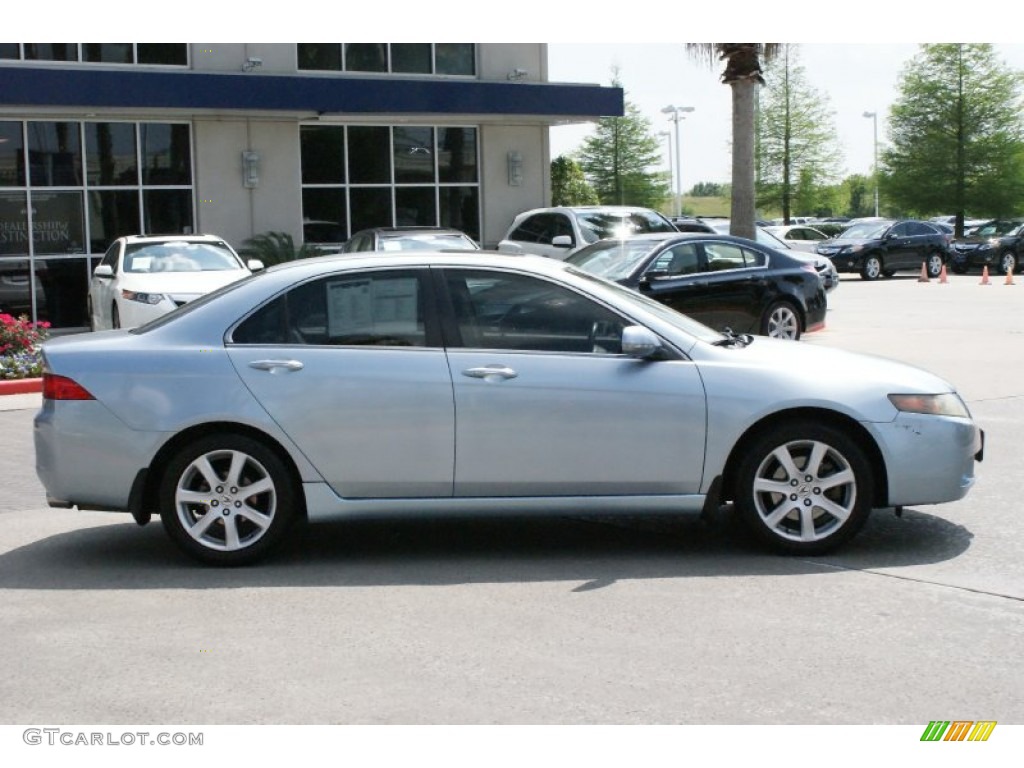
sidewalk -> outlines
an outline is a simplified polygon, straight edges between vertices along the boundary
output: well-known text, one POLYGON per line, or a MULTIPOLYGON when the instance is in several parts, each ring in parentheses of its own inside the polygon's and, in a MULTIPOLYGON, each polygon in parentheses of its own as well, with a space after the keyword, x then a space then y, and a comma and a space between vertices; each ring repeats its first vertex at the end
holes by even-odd
POLYGON ((0 396, 0 411, 24 410, 28 409, 37 410, 41 407, 42 399, 41 393, 30 393, 26 394, 17 394, 0 396))

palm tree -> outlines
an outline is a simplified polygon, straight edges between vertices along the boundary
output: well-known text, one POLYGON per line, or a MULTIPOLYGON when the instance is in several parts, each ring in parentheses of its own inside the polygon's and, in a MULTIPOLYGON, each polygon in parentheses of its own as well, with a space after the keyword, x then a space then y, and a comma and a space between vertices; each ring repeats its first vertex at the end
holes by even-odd
POLYGON ((761 62, 772 60, 781 48, 781 44, 767 43, 735 43, 731 44, 685 44, 688 51, 696 58, 714 66, 716 60, 726 61, 721 80, 732 88, 732 163, 731 234, 755 239, 755 117, 758 86, 764 84, 761 62))

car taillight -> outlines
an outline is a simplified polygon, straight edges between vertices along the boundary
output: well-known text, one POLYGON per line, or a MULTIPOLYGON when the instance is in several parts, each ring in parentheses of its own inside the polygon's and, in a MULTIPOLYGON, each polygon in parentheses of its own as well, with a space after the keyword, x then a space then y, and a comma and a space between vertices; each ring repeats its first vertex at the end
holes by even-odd
POLYGON ((95 399, 85 388, 70 378, 50 373, 43 373, 43 379, 42 394, 44 399, 57 400, 91 400, 95 399))

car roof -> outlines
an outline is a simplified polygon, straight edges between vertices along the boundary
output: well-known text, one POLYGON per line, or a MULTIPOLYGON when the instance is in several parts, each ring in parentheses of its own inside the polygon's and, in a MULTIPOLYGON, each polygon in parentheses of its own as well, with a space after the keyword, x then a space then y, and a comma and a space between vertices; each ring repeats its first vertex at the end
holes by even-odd
POLYGON ((462 231, 454 228, 437 226, 428 226, 400 226, 378 227, 368 228, 354 234, 353 236, 364 233, 375 233, 384 235, 393 234, 397 235, 418 233, 431 234, 448 233, 452 234, 465 235, 462 231))
POLYGON ((219 236, 206 234, 196 234, 148 235, 136 234, 134 235, 127 235, 120 238, 126 242, 136 243, 141 242, 172 242, 179 241, 202 242, 226 242, 225 238, 219 236))

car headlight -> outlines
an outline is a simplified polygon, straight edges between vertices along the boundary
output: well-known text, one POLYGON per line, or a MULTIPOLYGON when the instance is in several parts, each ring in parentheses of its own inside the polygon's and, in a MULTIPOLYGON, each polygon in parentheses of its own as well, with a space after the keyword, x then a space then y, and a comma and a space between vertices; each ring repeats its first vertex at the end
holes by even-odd
POLYGON ((864 249, 865 246, 862 244, 858 244, 856 245, 852 245, 844 250, 848 253, 856 253, 864 249))
POLYGON ((164 298, 164 294, 154 293, 135 292, 128 290, 122 290, 121 294, 124 299, 141 303, 153 305, 160 303, 164 298))
POLYGON ((900 412, 970 418, 969 410, 957 393, 946 393, 942 394, 889 394, 888 399, 900 412))

